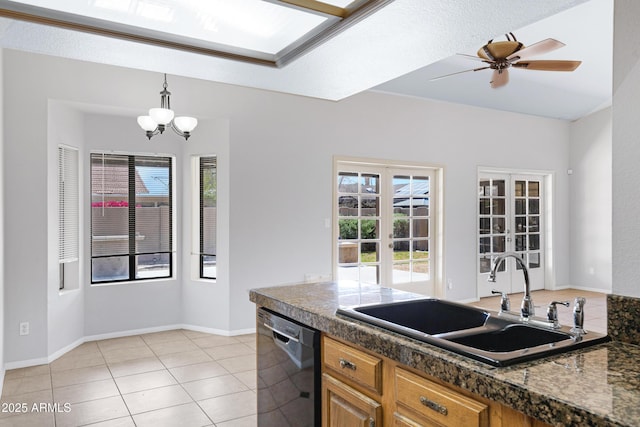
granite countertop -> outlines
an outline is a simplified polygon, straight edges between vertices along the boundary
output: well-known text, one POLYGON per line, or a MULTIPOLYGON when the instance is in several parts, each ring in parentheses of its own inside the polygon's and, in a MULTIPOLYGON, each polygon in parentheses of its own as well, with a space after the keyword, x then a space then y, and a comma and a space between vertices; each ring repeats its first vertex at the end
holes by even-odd
POLYGON ((352 282, 329 282, 253 289, 250 293, 250 299, 259 306, 266 307, 321 331, 353 343, 426 373, 441 380, 511 407, 552 425, 561 426, 573 425, 586 426, 640 426, 640 347, 615 341, 530 362, 526 362, 507 367, 494 367, 385 330, 336 315, 338 306, 350 306, 380 302, 390 302, 415 298, 419 295, 373 285, 362 285, 352 282))

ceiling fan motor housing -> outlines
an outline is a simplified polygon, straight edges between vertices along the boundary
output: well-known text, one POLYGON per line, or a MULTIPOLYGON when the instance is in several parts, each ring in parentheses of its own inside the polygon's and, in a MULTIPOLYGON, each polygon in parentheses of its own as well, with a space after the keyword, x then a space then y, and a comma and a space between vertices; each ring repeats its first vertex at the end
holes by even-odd
POLYGON ((478 50, 477 54, 480 58, 491 61, 496 61, 504 60, 511 55, 520 50, 525 46, 517 41, 498 41, 488 43, 478 50))

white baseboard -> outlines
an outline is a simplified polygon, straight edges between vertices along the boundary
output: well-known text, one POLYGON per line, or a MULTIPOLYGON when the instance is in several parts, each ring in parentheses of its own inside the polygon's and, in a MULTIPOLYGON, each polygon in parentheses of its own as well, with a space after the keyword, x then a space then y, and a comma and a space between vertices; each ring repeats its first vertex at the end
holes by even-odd
POLYGON ((244 329, 234 330, 230 331, 204 327, 195 325, 189 325, 185 324, 180 326, 183 329, 207 333, 224 336, 236 336, 254 333, 257 332, 255 328, 244 329))
POLYGON ((34 366, 41 365, 50 363, 48 357, 41 357, 43 358, 38 358, 25 360, 21 361, 9 362, 5 363, 5 369, 8 370, 34 366))
MULTIPOLYGON (((236 336, 255 333, 255 328, 234 330, 230 331, 193 325, 180 324, 179 324, 114 332, 85 336, 51 354, 47 357, 5 363, 5 370, 16 369, 51 363, 73 349, 86 342, 131 336, 182 329, 208 333, 215 335, 226 336, 236 336)), ((0 393, 1 393, 5 371, 0 369, 0 393)))
POLYGON ((553 291, 570 289, 581 290, 592 292, 607 294, 611 294, 613 290, 607 289, 597 288, 581 286, 569 285, 562 285, 560 286, 556 286, 552 289, 547 289, 549 290, 553 290, 553 291))
POLYGON ((132 330, 121 331, 92 335, 84 337, 84 342, 94 341, 107 339, 118 338, 129 336, 139 335, 158 332, 162 332, 171 330, 182 329, 182 325, 178 324, 172 325, 167 325, 156 327, 144 328, 132 330))

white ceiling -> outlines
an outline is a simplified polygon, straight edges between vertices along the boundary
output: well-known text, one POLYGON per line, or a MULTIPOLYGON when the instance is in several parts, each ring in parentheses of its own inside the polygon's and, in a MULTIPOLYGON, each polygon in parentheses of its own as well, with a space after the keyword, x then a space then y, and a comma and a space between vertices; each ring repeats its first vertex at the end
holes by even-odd
MULTIPOLYGON (((369 89, 524 113, 573 120, 607 105, 611 99, 613 2, 608 0, 465 0, 452 2, 445 0, 397 0, 283 68, 279 69, 116 39, 31 23, 0 18, 0 39, 3 47, 220 82, 336 101, 369 89), (457 53, 474 54, 485 41, 513 31, 525 46, 552 36, 568 45, 539 59, 580 59, 584 63, 573 73, 512 70, 510 83, 502 89, 489 89, 489 72, 469 73, 433 82, 428 81, 432 77, 477 66, 477 62, 453 56, 457 53)), ((0 7, 11 2, 0 0, 0 7)))
MULTIPOLYGON (((591 0, 590 1, 527 26, 512 30, 518 40, 527 46, 547 38, 554 38, 566 44, 563 48, 532 59, 556 59, 581 60, 582 64, 573 72, 553 72, 510 69, 510 80, 507 86, 493 90, 489 84, 493 70, 471 72, 432 81, 436 77, 484 66, 481 62, 459 56, 452 56, 378 86, 375 90, 502 110, 569 120, 574 120, 610 105, 612 93, 613 11, 613 0, 591 0)), ((477 50, 488 40, 479 43, 475 48, 458 52, 463 54, 476 55, 477 50)), ((496 35, 495 40, 506 40, 504 36, 496 35)))

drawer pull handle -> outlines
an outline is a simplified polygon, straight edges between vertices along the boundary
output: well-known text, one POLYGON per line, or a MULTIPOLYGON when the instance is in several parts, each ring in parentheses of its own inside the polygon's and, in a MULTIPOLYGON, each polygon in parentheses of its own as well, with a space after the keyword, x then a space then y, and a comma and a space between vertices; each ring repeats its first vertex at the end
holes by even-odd
POLYGON ((339 361, 341 368, 345 369, 344 368, 356 371, 356 364, 354 364, 354 363, 342 358, 341 357, 339 361))
POLYGON ((423 396, 420 396, 420 402, 425 406, 441 414, 446 416, 448 413, 448 411, 446 407, 442 405, 423 396))

